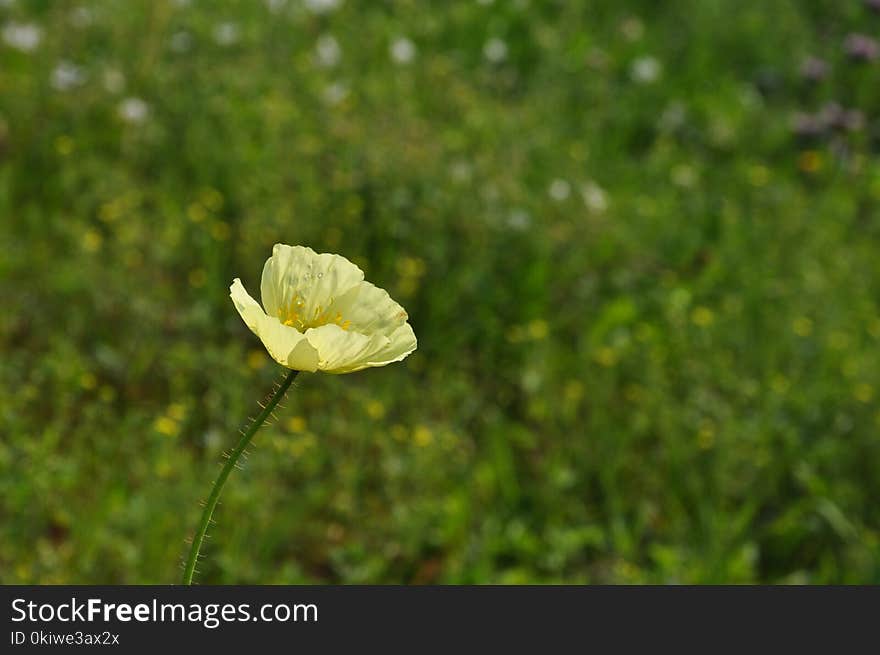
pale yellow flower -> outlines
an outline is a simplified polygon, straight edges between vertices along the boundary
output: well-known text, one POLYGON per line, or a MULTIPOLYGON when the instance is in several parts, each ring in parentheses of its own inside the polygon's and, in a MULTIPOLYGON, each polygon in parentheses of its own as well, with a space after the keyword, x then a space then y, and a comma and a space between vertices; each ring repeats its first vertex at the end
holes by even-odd
POLYGON ((307 247, 276 244, 263 269, 261 287, 263 308, 248 294, 237 277, 230 286, 230 295, 244 322, 261 340, 271 356, 281 365, 295 370, 341 374, 400 361, 416 349, 417 341, 404 309, 383 290, 365 281, 363 271, 344 257, 326 253, 319 254, 307 247))

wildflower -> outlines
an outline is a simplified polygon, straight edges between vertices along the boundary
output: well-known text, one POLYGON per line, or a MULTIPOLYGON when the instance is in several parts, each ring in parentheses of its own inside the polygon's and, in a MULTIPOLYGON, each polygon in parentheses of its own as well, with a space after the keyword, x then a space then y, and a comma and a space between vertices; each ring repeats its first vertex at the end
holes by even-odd
POLYGON ((430 445, 433 440, 433 432, 426 425, 418 425, 413 432, 413 439, 418 446, 425 447, 430 445))
POLYGON ((176 436, 179 431, 179 425, 175 420, 167 416, 160 416, 154 423, 154 429, 165 436, 171 437, 176 436))
POLYGON ((863 403, 869 403, 872 399, 874 395, 874 389, 870 384, 862 383, 855 387, 854 394, 857 400, 863 403))
POLYGON ((307 424, 306 420, 300 416, 292 416, 286 423, 287 429, 291 432, 298 433, 306 431, 307 424))
POLYGON ((368 415, 371 419, 378 420, 382 419, 385 415, 386 411, 384 406, 379 400, 372 400, 367 403, 365 408, 368 415))
POLYGON ((507 58, 508 50, 508 46, 501 38, 493 37, 486 42, 483 49, 484 57, 491 63, 500 63, 507 58))
POLYGON ((685 106, 680 101, 673 101, 663 110, 658 121, 658 128, 664 132, 675 132, 685 125, 687 118, 687 114, 685 106))
POLYGON ((417 341, 404 309, 383 290, 365 281, 363 271, 344 257, 327 253, 319 254, 307 247, 276 244, 263 269, 261 292, 264 310, 246 291, 237 277, 230 288, 230 295, 245 323, 259 337, 270 354, 281 365, 296 370, 317 371, 340 374, 400 361, 416 349, 417 341))
POLYGON ((409 63, 415 58, 416 52, 415 44, 409 39, 405 37, 399 37, 393 41, 390 47, 390 54, 393 61, 399 64, 405 64, 409 63))
POLYGON ((631 17, 626 19, 621 23, 620 28, 621 33, 627 41, 634 42, 640 40, 644 34, 644 24, 638 17, 631 17))
POLYGON ((347 85, 340 82, 336 82, 327 86, 324 90, 323 96, 326 103, 332 106, 338 105, 345 100, 349 92, 347 85))
POLYGON ((751 185, 758 188, 766 186, 770 180, 770 170, 765 166, 761 164, 755 164, 750 166, 747 175, 751 185))
POLYGON ((825 125, 821 117, 815 115, 804 113, 798 113, 793 116, 791 123, 792 132, 799 138, 805 140, 810 140, 818 138, 824 133, 825 125))
POLYGON ((230 46, 236 43, 239 38, 239 28, 235 23, 229 22, 225 22, 217 25, 214 30, 213 36, 216 43, 221 46, 230 46))
POLYGON ((826 128, 841 131, 858 131, 864 127, 865 119, 864 115, 861 111, 853 109, 847 109, 835 102, 830 102, 824 105, 819 115, 820 119, 826 128))
POLYGON ((697 171, 689 165, 681 164, 674 167, 671 171, 671 179, 674 184, 682 188, 691 188, 696 184, 698 176, 697 171))
POLYGON ((528 229, 531 223, 531 217, 527 211, 520 208, 516 208, 510 212, 507 220, 507 224, 512 230, 521 231, 528 229))
POLYGON ((862 62, 871 62, 880 57, 880 44, 874 39, 863 34, 855 33, 851 33, 845 38, 843 46, 844 51, 852 60, 862 62))
POLYGON ((600 186, 594 182, 588 182, 582 187, 581 192, 584 203, 589 210, 598 213, 604 212, 608 206, 608 201, 606 192, 600 186))
POLYGON ((111 93, 119 93, 124 90, 126 81, 124 75, 121 71, 114 69, 106 70, 103 76, 103 85, 106 90, 111 93))
POLYGON ((548 189, 548 193, 551 198, 557 202, 561 202, 565 200, 570 196, 571 186, 566 180, 560 179, 553 180, 548 189))
POLYGON ((74 142, 72 138, 66 135, 61 135, 55 139, 55 148, 58 153, 63 156, 67 156, 71 154, 74 148, 74 142))
POLYGON ((190 50, 192 45, 193 39, 190 33, 185 31, 178 31, 173 34, 170 39, 170 47, 173 52, 180 53, 184 53, 190 50))
POLYGON ((796 335, 802 337, 807 337, 812 333, 813 327, 813 322, 807 317, 801 316, 794 319, 792 323, 792 328, 796 335))
POLYGON ((473 174, 473 168, 469 162, 460 160, 453 163, 450 167, 450 175, 453 181, 460 184, 467 182, 470 180, 473 174))
POLYGON ((714 313, 708 307, 700 306, 695 308, 691 315, 692 322, 699 327, 709 327, 714 321, 714 313))
POLYGON ((819 82, 825 79, 828 75, 830 71, 830 67, 826 61, 816 57, 811 56, 806 58, 801 64, 800 69, 800 74, 802 78, 810 82, 819 82))
POLYGON ((149 114, 149 105, 142 99, 134 97, 130 97, 125 99, 120 103, 118 111, 119 115, 124 121, 135 124, 144 122, 149 114))
POLYGON ((31 52, 38 46, 42 38, 42 31, 40 27, 31 23, 25 23, 9 22, 3 27, 2 37, 4 42, 11 47, 24 52, 31 52))
POLYGON ((307 9, 313 13, 319 14, 328 13, 338 8, 343 0, 305 0, 304 4, 307 9))
POLYGON ((77 7, 71 11, 70 19, 73 26, 79 28, 85 28, 91 25, 94 21, 94 11, 87 7, 77 7))
POLYGON ((662 65, 656 58, 649 56, 645 56, 635 60, 631 66, 630 73, 633 80, 639 83, 649 84, 658 80, 662 72, 662 65))
POLYGON ((806 150, 799 155, 797 163, 798 163, 798 167, 803 173, 812 174, 818 172, 822 166, 822 159, 820 153, 815 150, 806 150))
POLYGON ((54 89, 61 91, 66 91, 71 89, 84 83, 86 77, 81 67, 77 66, 71 62, 67 61, 61 61, 53 70, 51 76, 51 84, 54 89))
POLYGON ((703 421, 700 426, 697 437, 698 446, 704 450, 710 449, 715 444, 715 429, 713 423, 710 421, 703 421))
POLYGON ((331 35, 323 35, 317 41, 315 54, 316 62, 321 66, 329 68, 336 66, 339 62, 341 58, 342 52, 337 40, 331 35))

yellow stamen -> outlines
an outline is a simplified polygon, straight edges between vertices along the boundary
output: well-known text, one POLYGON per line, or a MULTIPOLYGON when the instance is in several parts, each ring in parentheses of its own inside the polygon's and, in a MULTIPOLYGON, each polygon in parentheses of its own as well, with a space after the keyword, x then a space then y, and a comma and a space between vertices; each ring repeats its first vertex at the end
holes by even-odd
POLYGON ((304 305, 297 294, 287 305, 279 307, 278 318, 283 324, 301 331, 309 328, 313 328, 332 323, 338 325, 344 330, 348 330, 351 325, 351 320, 345 320, 341 312, 336 312, 332 318, 328 312, 324 311, 322 306, 315 306, 313 318, 311 321, 302 320, 300 312, 295 311, 294 307, 300 307, 304 305))

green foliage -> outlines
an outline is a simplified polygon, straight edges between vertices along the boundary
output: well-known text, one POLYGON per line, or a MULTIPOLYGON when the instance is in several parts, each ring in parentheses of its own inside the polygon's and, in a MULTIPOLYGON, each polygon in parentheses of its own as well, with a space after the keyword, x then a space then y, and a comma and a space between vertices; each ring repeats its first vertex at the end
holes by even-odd
POLYGON ((173 583, 221 455, 280 372, 232 308, 227 288, 236 275, 253 291, 275 241, 345 254, 408 309, 420 347, 405 363, 345 376, 301 375, 276 423, 257 434, 249 461, 228 483, 200 566, 203 583, 880 582, 880 246, 878 133, 880 65, 848 63, 839 45, 849 30, 878 33, 880 20, 855 3, 719 0, 371 2, 26 2, 0 6, 0 346, 0 583, 173 583), (816 111, 829 99, 863 110, 867 125, 802 146, 790 132, 793 111, 816 111), (812 53, 832 63, 829 80, 812 85, 798 78, 800 61, 812 53), (37 27, 40 42, 28 52, 26 26, 37 27))

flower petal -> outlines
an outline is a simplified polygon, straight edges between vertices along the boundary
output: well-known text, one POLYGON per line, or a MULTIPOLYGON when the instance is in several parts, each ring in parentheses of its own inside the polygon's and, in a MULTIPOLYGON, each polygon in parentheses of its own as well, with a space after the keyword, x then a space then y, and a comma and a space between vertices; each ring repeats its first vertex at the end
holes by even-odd
POLYGON ((318 366, 318 353, 304 335, 295 329, 281 324, 277 318, 266 315, 255 300, 245 290, 240 279, 236 278, 230 288, 230 295, 239 313, 248 327, 260 338, 270 355, 280 364, 292 369, 307 371, 316 371, 318 366))
POLYGON ((336 299, 363 281, 364 275, 362 270, 345 258, 338 255, 326 253, 319 254, 307 247, 276 244, 273 249, 273 253, 264 266, 261 283, 261 295, 266 314, 277 317, 283 322, 289 319, 292 325, 303 329, 324 313, 336 299))
POLYGON ((417 348, 417 339, 412 328, 409 323, 405 323, 392 332, 389 343, 380 350, 370 355, 366 366, 374 367, 386 365, 390 363, 400 361, 406 357, 417 348))
POLYGON ((347 331, 334 324, 328 324, 315 328, 310 328, 305 334, 310 343, 317 349, 319 356, 318 368, 324 372, 333 373, 348 373, 368 366, 364 362, 371 354, 379 351, 388 345, 390 339, 379 333, 368 335, 353 331, 347 331))
POLYGON ((377 332, 389 336, 409 318, 406 312, 400 304, 393 300, 385 290, 365 281, 350 290, 338 298, 329 309, 328 313, 332 316, 341 315, 341 320, 350 325, 350 329, 365 334, 370 334, 377 332))
POLYGON ((235 278, 230 287, 230 296, 238 312, 248 327, 256 334, 261 318, 265 316, 265 313, 258 303, 248 294, 239 278, 235 278))

